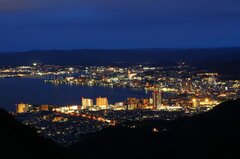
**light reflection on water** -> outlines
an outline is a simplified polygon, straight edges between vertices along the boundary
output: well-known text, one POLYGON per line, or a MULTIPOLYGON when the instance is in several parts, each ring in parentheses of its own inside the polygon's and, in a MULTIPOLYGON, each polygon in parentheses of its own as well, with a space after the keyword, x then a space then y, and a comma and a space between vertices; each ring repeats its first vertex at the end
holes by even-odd
POLYGON ((44 83, 43 79, 30 79, 19 78, 15 79, 0 79, 0 107, 8 110, 9 111, 15 111, 15 104, 21 102, 33 104, 47 104, 62 105, 81 104, 81 97, 91 98, 95 98, 100 96, 102 97, 106 97, 109 99, 109 103, 114 104, 112 103, 123 101, 130 97, 144 98, 148 98, 152 95, 146 93, 144 90, 123 88, 94 87, 77 86, 73 85, 72 86, 68 85, 57 85, 59 86, 44 83))

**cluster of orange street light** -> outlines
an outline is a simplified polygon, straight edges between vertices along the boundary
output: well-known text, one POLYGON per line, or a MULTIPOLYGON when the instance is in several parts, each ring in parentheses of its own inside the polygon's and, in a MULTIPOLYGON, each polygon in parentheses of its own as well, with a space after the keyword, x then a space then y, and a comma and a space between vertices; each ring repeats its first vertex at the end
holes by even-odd
POLYGON ((105 123, 108 123, 113 126, 116 125, 116 121, 114 120, 112 120, 106 119, 100 116, 89 115, 85 114, 73 113, 66 113, 69 115, 77 117, 81 117, 89 119, 94 120, 105 123))

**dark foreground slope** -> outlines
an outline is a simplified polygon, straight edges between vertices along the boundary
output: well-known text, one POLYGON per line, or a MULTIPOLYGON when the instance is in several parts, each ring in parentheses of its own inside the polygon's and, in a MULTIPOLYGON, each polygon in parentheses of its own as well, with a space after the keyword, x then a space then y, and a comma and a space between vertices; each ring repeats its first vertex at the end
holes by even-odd
POLYGON ((63 149, 59 147, 50 141, 38 136, 35 130, 21 124, 16 121, 13 116, 9 115, 6 111, 0 109, 0 158, 3 159, 45 159, 52 158, 50 159, 61 158, 67 158, 67 154, 61 150, 63 149))
POLYGON ((133 159, 138 158, 157 158, 182 159, 188 158, 199 159, 210 158, 223 159, 240 158, 239 150, 240 146, 240 100, 226 102, 220 105, 208 113, 202 114, 196 116, 174 121, 150 121, 142 123, 130 123, 133 124, 140 125, 140 127, 135 129, 116 127, 106 129, 78 144, 73 145, 66 150, 57 146, 51 142, 38 136, 34 129, 31 129, 15 121, 13 117, 3 110, 0 110, 0 159, 54 159, 59 158, 70 159, 74 158, 68 154, 75 154, 75 158, 88 159, 103 158, 107 159, 118 158, 126 159, 129 158, 133 159), (157 133, 153 133, 151 128, 156 128, 160 131, 157 133))
POLYGON ((239 150, 240 146, 240 100, 232 101, 224 103, 207 113, 198 115, 194 117, 187 118, 176 121, 167 122, 161 121, 157 121, 142 123, 142 127, 135 129, 129 129, 120 127, 107 129, 99 133, 95 136, 79 144, 74 145, 70 148, 72 149, 81 156, 85 158, 107 158, 105 159, 115 158, 176 158, 180 159, 185 158, 201 159, 206 158, 217 158, 219 159, 240 158, 239 150), (159 129, 159 133, 154 133, 151 131, 154 126, 159 129))

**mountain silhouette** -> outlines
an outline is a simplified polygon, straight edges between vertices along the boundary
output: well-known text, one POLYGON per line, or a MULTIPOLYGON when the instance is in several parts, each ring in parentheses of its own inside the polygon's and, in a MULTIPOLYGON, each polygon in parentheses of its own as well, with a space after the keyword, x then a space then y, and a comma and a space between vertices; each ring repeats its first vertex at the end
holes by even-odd
POLYGON ((65 150, 63 152, 63 149, 51 141, 39 136, 36 132, 36 130, 24 125, 15 120, 13 116, 9 114, 4 110, 0 109, 0 158, 3 159, 39 159, 58 158, 60 159, 67 158, 68 154, 65 150))
POLYGON ((240 47, 231 47, 229 48, 223 48, 193 49, 136 49, 116 49, 112 50, 96 49, 65 50, 33 50, 25 52, 8 53, 0 52, 0 62, 2 66, 9 66, 30 65, 35 62, 43 64, 48 64, 63 65, 67 66, 72 65, 80 65, 87 66, 91 65, 102 66, 115 66, 126 67, 134 65, 155 66, 167 66, 176 64, 176 62, 180 61, 184 61, 197 67, 203 69, 207 69, 211 71, 216 71, 222 74, 234 76, 236 80, 236 78, 240 79, 240 70, 235 68, 240 67, 240 47))
POLYGON ((30 65, 34 62, 45 64, 68 65, 93 65, 114 65, 127 66, 135 64, 154 65, 168 65, 182 60, 190 63, 215 62, 240 60, 240 47, 234 47, 230 48, 223 48, 195 49, 132 49, 115 49, 111 50, 97 49, 91 49, 69 50, 33 50, 25 52, 8 53, 0 52, 0 61, 1 65, 30 65))

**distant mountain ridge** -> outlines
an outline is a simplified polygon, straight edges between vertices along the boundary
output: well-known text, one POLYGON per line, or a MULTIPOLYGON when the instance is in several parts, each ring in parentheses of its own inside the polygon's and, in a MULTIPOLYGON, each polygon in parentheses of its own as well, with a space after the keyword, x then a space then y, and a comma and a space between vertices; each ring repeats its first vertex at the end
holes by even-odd
POLYGON ((73 65, 118 65, 123 63, 127 65, 128 64, 167 64, 175 62, 182 60, 192 63, 201 62, 223 61, 240 60, 240 48, 236 47, 234 48, 223 48, 201 49, 169 49, 165 48, 161 49, 118 49, 107 50, 101 49, 92 49, 70 50, 34 50, 26 52, 10 53, 0 53, 0 65, 28 65, 34 62, 39 62, 45 64, 73 65))

